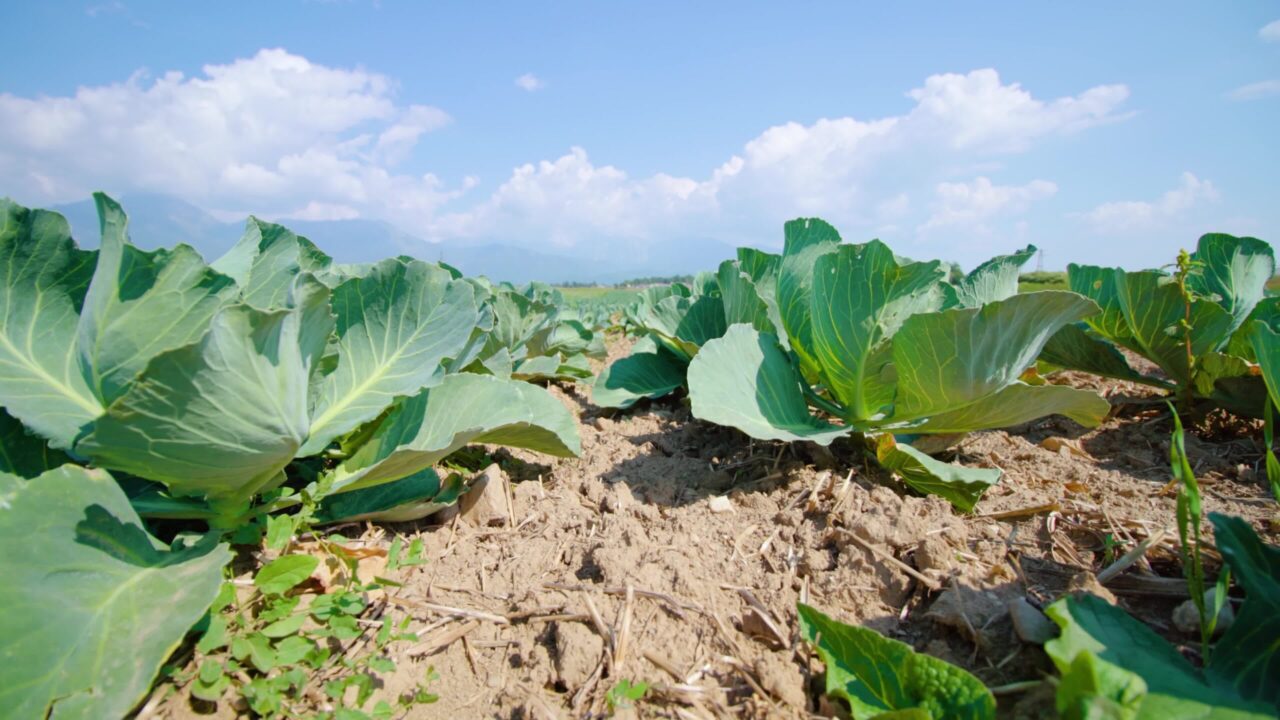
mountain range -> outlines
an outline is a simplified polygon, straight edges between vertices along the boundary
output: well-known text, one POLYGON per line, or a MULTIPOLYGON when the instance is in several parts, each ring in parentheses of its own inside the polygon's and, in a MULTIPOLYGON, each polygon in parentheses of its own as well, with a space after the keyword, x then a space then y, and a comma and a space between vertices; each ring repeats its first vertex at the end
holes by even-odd
MULTIPOLYGON (((469 275, 520 283, 537 280, 554 283, 571 282, 615 283, 629 278, 685 274, 715 269, 721 261, 733 257, 733 248, 712 239, 684 238, 647 243, 639 252, 607 252, 603 243, 595 251, 573 256, 491 240, 474 242, 430 242, 383 221, 360 219, 318 221, 285 219, 278 221, 294 232, 306 237, 339 262, 369 262, 400 255, 450 263, 469 275)), ((242 235, 244 222, 224 222, 193 204, 172 196, 140 193, 117 197, 129 215, 129 234, 135 244, 145 249, 172 246, 180 242, 194 246, 209 262, 223 255, 242 235)), ((96 247, 100 239, 95 205, 91 199, 52 207, 69 219, 73 235, 82 247, 96 247)))

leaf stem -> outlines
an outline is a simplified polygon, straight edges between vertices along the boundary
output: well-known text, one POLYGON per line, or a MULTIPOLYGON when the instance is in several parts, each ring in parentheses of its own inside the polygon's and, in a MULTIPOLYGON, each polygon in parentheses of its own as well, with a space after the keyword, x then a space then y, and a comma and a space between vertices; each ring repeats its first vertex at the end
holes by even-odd
POLYGON ((839 418, 847 420, 848 411, 833 401, 822 396, 806 383, 801 383, 804 394, 810 403, 822 411, 839 418))

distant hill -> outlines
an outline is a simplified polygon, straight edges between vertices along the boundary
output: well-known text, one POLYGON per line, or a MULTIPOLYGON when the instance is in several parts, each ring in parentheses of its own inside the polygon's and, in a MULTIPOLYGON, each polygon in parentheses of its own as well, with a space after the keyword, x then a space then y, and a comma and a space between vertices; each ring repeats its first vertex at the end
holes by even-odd
MULTIPOLYGON (((495 241, 431 243, 383 221, 361 219, 320 221, 286 219, 280 223, 309 239, 339 262, 371 262, 398 255, 448 262, 468 274, 521 283, 531 281, 612 283, 636 276, 684 274, 715 269, 720 262, 733 256, 733 248, 711 240, 681 239, 619 247, 616 243, 599 242, 570 256, 495 241)), ((244 222, 223 222, 196 206, 176 198, 159 194, 131 194, 118 198, 129 215, 132 242, 147 250, 186 242, 211 261, 221 256, 241 237, 244 222)), ((52 208, 66 216, 81 247, 96 247, 100 239, 95 204, 89 199, 52 208)))
MULTIPOLYGON (((129 217, 129 234, 134 243, 146 250, 183 243, 193 246, 209 261, 218 258, 240 238, 243 224, 223 223, 200 208, 173 197, 151 194, 132 194, 120 198, 129 217)), ((100 230, 95 204, 90 198, 82 201, 55 206, 51 208, 65 216, 70 224, 73 236, 81 247, 96 248, 100 240, 100 230)))

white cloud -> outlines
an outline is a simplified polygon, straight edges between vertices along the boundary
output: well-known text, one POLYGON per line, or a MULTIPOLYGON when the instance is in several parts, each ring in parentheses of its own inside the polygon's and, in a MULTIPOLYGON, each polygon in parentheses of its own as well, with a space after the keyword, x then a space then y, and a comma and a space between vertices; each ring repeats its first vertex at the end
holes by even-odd
POLYGON ((312 201, 302 208, 284 215, 283 219, 316 220, 320 221, 329 220, 344 220, 359 218, 359 211, 352 207, 338 204, 329 204, 312 201))
POLYGON ((443 111, 433 107, 412 104, 403 114, 399 120, 379 134, 374 148, 376 153, 389 164, 394 165, 405 159, 412 152, 422 134, 441 128, 450 122, 449 116, 443 111))
POLYGON ((207 65, 193 78, 172 71, 154 79, 141 71, 119 84, 79 88, 73 96, 26 98, 0 93, 0 172, 10 179, 28 179, 40 202, 79 200, 98 187, 174 194, 214 210, 247 207, 264 216, 282 216, 299 208, 343 206, 362 214, 406 222, 418 221, 461 191, 446 189, 437 177, 396 175, 389 168, 409 155, 421 136, 450 122, 447 113, 426 105, 397 105, 391 78, 367 71, 329 68, 276 48, 223 65, 207 65))
MULTIPOLYGON (((825 217, 853 237, 951 226, 977 228, 1013 223, 1035 202, 1057 189, 1046 179, 1020 186, 999 183, 1009 156, 1026 151, 1040 141, 1123 119, 1127 87, 1103 85, 1061 98, 1039 98, 989 69, 931 76, 907 95, 915 104, 902 114, 874 118, 838 117, 776 125, 745 141, 740 151, 699 176, 631 175, 624 168, 594 164, 585 149, 575 147, 562 157, 519 165, 489 196, 462 203, 478 183, 474 177, 452 186, 430 173, 412 175, 398 171, 425 137, 451 121, 443 109, 397 101, 394 80, 368 70, 325 67, 283 50, 264 50, 249 58, 206 67, 194 78, 171 72, 154 79, 141 72, 119 84, 80 88, 71 96, 26 98, 0 93, 0 175, 33 196, 25 201, 43 203, 82 199, 93 189, 160 192, 179 196, 225 217, 245 209, 264 217, 385 219, 431 239, 455 238, 588 248, 613 254, 654 241, 696 237, 755 243, 780 236, 781 222, 800 215, 825 217)), ((530 74, 528 85, 542 84, 530 74)))
POLYGON ((123 2, 119 0, 112 0, 114 1, 91 5, 85 8, 85 13, 90 17, 96 17, 100 15, 117 14, 124 13, 127 9, 123 2))
POLYGON ((1280 42, 1280 20, 1275 20, 1262 27, 1259 31, 1259 37, 1263 40, 1269 42, 1280 42))
POLYGON ((709 209, 713 201, 705 185, 689 179, 660 174, 644 179, 633 179, 617 167, 593 165, 584 149, 575 147, 569 153, 555 160, 520 166, 486 201, 467 211, 445 215, 434 225, 435 235, 461 237, 541 237, 560 247, 569 247, 588 242, 603 235, 614 238, 645 238, 679 218, 709 209))
POLYGON ((1220 195, 1210 180, 1200 179, 1191 172, 1184 172, 1181 176, 1179 186, 1163 194, 1159 200, 1151 202, 1143 201, 1123 201, 1104 203, 1081 216, 1097 232, 1103 234, 1116 234, 1153 229, 1178 218, 1193 208, 1206 203, 1216 202, 1220 195))
POLYGON ((998 152, 1015 152, 1025 150, 1034 139, 1050 134, 1076 131, 1126 118, 1113 112, 1128 97, 1129 91, 1124 85, 1107 85, 1095 87, 1077 96, 1060 98, 1047 103, 1034 98, 1017 83, 1003 84, 994 69, 972 71, 966 75, 951 74, 935 75, 927 79, 925 85, 908 93, 918 104, 906 118, 907 123, 922 125, 927 134, 937 137, 957 149, 980 149, 998 152))
POLYGON ((985 222, 1001 214, 1024 212, 1032 202, 1053 196, 1058 190, 1056 183, 1043 180, 1034 180, 1023 186, 1003 186, 993 184, 988 178, 979 176, 969 183, 939 183, 936 188, 937 201, 933 214, 919 229, 923 232, 950 226, 957 226, 984 232, 989 232, 985 222))
POLYGON ((1237 101, 1247 101, 1260 99, 1280 94, 1280 80, 1268 80, 1241 86, 1226 94, 1229 99, 1237 101))
POLYGON ((514 84, 518 87, 528 92, 534 92, 544 88, 546 83, 532 73, 525 73, 515 79, 514 84))
POLYGON ((1056 191, 1055 184, 1041 179, 1024 186, 998 186, 985 176, 964 184, 949 180, 957 168, 992 167, 990 159, 1028 150, 1037 140, 1123 119, 1119 109, 1129 92, 1124 86, 1099 86, 1074 96, 1041 101, 1016 84, 1003 85, 993 69, 963 74, 936 75, 908 95, 918 103, 906 114, 870 119, 847 117, 821 119, 809 124, 790 122, 766 129, 704 178, 655 176, 636 178, 615 167, 594 165, 580 147, 557 160, 520 166, 490 198, 476 206, 443 216, 432 228, 438 237, 546 237, 560 245, 602 243, 612 238, 712 236, 730 242, 758 242, 763 238, 778 238, 782 220, 799 216, 823 216, 854 237, 896 231, 901 227, 961 225, 969 218, 971 227, 1013 216, 1056 191), (923 191, 939 193, 932 216, 911 218, 910 194, 923 191))

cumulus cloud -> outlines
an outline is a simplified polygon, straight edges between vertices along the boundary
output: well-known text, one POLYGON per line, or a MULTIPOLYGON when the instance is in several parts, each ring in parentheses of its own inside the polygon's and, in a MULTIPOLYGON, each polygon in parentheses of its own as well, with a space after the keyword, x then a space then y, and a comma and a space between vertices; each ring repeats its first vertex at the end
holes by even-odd
POLYGON ((1275 20, 1262 27, 1259 31, 1259 37, 1263 40, 1269 42, 1280 42, 1280 20, 1275 20))
POLYGON ((966 183, 939 176, 950 168, 980 167, 993 159, 1028 150, 1037 139, 1076 132, 1127 117, 1120 109, 1129 92, 1123 85, 1099 86, 1069 97, 1041 101, 1015 83, 1003 84, 993 69, 964 74, 935 75, 907 95, 917 102, 906 114, 880 118, 827 117, 808 124, 791 122, 768 128, 703 178, 656 176, 636 178, 612 166, 595 166, 581 147, 556 160, 520 166, 490 198, 474 207, 449 214, 434 226, 440 236, 487 236, 506 228, 515 238, 528 233, 543 234, 562 246, 598 240, 603 237, 663 236, 670 232, 741 242, 762 240, 762 222, 818 214, 853 234, 895 231, 903 225, 926 230, 946 225, 971 227, 1024 211, 1033 201, 1054 195, 1056 185, 1040 179, 1023 186, 1000 186, 983 176, 966 183), (911 222, 911 192, 932 188, 938 197, 931 216, 911 222))
MULTIPOLYGON (((1057 190, 1048 179, 1012 186, 997 177, 1007 159, 1042 141, 1125 119, 1126 86, 1103 84, 1063 98, 1040 98, 990 69, 932 76, 906 95, 914 104, 903 113, 884 117, 836 117, 775 125, 746 140, 739 151, 699 176, 632 175, 623 168, 593 163, 585 148, 574 147, 561 157, 518 165, 489 195, 472 199, 477 178, 450 185, 434 175, 399 172, 426 135, 451 122, 444 109, 397 101, 395 81, 374 71, 327 67, 277 48, 226 64, 205 66, 195 78, 172 72, 154 79, 141 71, 122 83, 80 88, 71 96, 29 98, 0 93, 0 172, 42 204, 81 199, 94 189, 159 192, 180 196, 224 217, 246 210, 265 217, 321 219, 382 218, 433 239, 454 238, 593 248, 638 246, 648 241, 700 237, 750 244, 777 237, 782 219, 820 215, 855 237, 879 233, 929 233, 941 227, 983 229, 1019 222, 1018 215, 1057 190)), ((543 84, 530 74, 515 83, 530 92, 543 84)))
POLYGON ((1044 180, 1034 180, 1024 185, 995 185, 986 177, 981 176, 968 183, 943 182, 936 186, 937 202, 933 213, 920 229, 923 233, 938 228, 959 226, 987 232, 986 221, 999 215, 1025 211, 1032 202, 1053 196, 1058 190, 1056 183, 1044 180))
POLYGON ((1153 229, 1177 218, 1196 206, 1217 201, 1220 195, 1210 180, 1200 179, 1191 172, 1183 172, 1178 187, 1166 192, 1157 201, 1121 201, 1104 203, 1083 214, 1083 219, 1097 232, 1103 234, 1116 234, 1153 229))
POLYGON ((394 99, 395 82, 378 73, 325 67, 277 48, 226 64, 205 66, 196 78, 172 71, 154 79, 140 71, 121 84, 79 88, 73 96, 26 98, 0 93, 0 170, 9 178, 27 178, 43 203, 83 199, 92 189, 137 190, 175 194, 213 209, 250 206, 263 216, 283 216, 300 208, 344 206, 359 213, 407 222, 417 220, 463 190, 446 188, 437 177, 397 175, 389 169, 406 157, 422 135, 449 123, 449 116, 439 109, 423 105, 400 106, 394 99))
POLYGON ((1226 94, 1229 99, 1237 101, 1247 101, 1260 99, 1273 96, 1280 95, 1280 80, 1268 80, 1241 86, 1226 94))
POLYGON ((910 91, 907 95, 918 102, 906 119, 908 123, 920 126, 919 133, 941 140, 956 149, 972 149, 999 152, 1018 152, 1026 149, 1033 140, 1049 134, 1071 132, 1124 119, 1128 114, 1116 114, 1116 108, 1128 97, 1129 91, 1125 85, 1105 85, 1092 88, 1077 96, 1060 98, 1049 102, 1036 99, 1017 83, 1003 84, 995 70, 983 69, 965 75, 951 74, 934 75, 926 80, 924 87, 910 91))
POLYGON ((544 88, 546 83, 532 73, 525 73, 515 79, 514 84, 518 87, 528 92, 534 92, 544 88))
POLYGON ((636 180, 615 166, 594 166, 583 148, 573 147, 569 153, 555 160, 522 165, 485 201, 466 211, 445 215, 435 225, 435 235, 446 237, 540 236, 560 247, 571 247, 603 235, 615 238, 643 238, 661 230, 666 223, 707 210, 712 202, 708 187, 693 180, 661 174, 636 180))

